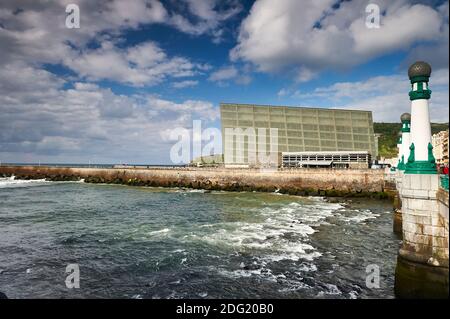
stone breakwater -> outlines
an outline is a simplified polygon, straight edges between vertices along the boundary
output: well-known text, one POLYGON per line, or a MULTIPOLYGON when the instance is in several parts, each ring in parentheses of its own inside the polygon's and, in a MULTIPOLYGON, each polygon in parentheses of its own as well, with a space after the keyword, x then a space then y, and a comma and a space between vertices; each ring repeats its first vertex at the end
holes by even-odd
POLYGON ((308 196, 348 197, 363 197, 386 198, 391 197, 391 192, 385 187, 384 174, 383 170, 349 170, 315 169, 282 170, 273 172, 247 169, 231 169, 179 168, 173 169, 161 168, 139 169, 86 168, 53 167, 35 166, 0 166, 0 176, 6 177, 14 175, 16 179, 45 179, 53 181, 73 181, 83 179, 87 183, 99 183, 120 184, 134 186, 177 187, 209 190, 278 192, 286 194, 308 196))

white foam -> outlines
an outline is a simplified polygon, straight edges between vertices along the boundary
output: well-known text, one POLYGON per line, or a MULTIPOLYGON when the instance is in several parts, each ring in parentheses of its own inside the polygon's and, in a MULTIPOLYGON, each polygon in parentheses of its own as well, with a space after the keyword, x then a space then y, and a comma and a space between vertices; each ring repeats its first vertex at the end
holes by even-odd
POLYGON ((349 216, 345 216, 341 214, 338 214, 339 218, 344 221, 350 223, 360 223, 370 219, 375 219, 381 215, 379 214, 374 213, 369 210, 360 210, 362 211, 357 211, 356 215, 349 216))
POLYGON ((220 274, 226 277, 233 278, 239 278, 243 277, 247 278, 250 277, 255 276, 266 279, 267 280, 276 282, 278 277, 278 276, 274 275, 271 270, 264 267, 259 268, 247 270, 248 269, 240 269, 232 271, 221 269, 218 270, 219 274, 220 274))
POLYGON ((164 229, 153 231, 148 232, 147 234, 152 236, 153 235, 157 235, 164 234, 170 232, 170 228, 164 228, 164 229))
POLYGON ((357 299, 358 295, 359 294, 355 291, 351 291, 350 293, 349 291, 349 298, 352 299, 357 299))
POLYGON ((173 192, 186 194, 191 193, 204 193, 207 191, 203 189, 177 189, 173 192))
POLYGON ((332 284, 325 284, 325 285, 327 289, 328 290, 323 293, 330 295, 341 295, 342 293, 338 288, 336 285, 332 284))
MULTIPOLYGON (((311 261, 323 255, 310 244, 309 236, 318 231, 314 228, 324 223, 327 217, 333 216, 333 212, 343 207, 338 204, 327 203, 322 200, 315 199, 309 203, 300 203, 294 202, 280 207, 268 206, 254 210, 255 215, 259 221, 253 222, 229 222, 213 224, 208 224, 208 228, 212 228, 211 232, 207 234, 194 232, 183 238, 190 240, 202 241, 215 246, 228 246, 238 252, 250 252, 260 260, 267 262, 278 262, 284 260, 296 261, 301 260, 311 261)), ((240 270, 236 273, 240 275, 253 274, 258 272, 240 270)), ((200 228, 205 227, 203 224, 200 228)))
POLYGON ((301 272, 316 272, 317 270, 317 266, 314 264, 301 264, 298 268, 299 272, 296 273, 300 275, 303 273, 301 272))
POLYGON ((50 183, 50 181, 46 181, 45 179, 29 180, 16 180, 14 175, 10 177, 6 178, 0 178, 0 188, 13 188, 22 187, 37 186, 42 185, 46 183, 50 183))
POLYGON ((0 178, 0 188, 14 188, 25 187, 38 186, 47 185, 51 183, 55 184, 60 183, 84 183, 84 179, 82 179, 78 181, 49 181, 45 179, 41 179, 27 180, 16 179, 14 175, 10 177, 6 178, 0 178))
POLYGON ((286 287, 278 290, 280 292, 289 292, 296 291, 304 289, 311 289, 312 287, 300 281, 285 281, 287 282, 283 282, 283 286, 285 286, 286 287))

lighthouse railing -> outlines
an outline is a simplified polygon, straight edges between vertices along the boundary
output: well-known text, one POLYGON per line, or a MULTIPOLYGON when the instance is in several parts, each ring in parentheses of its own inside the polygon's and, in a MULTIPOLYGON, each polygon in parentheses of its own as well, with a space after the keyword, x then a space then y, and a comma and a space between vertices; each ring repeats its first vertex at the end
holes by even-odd
POLYGON ((440 184, 441 188, 446 189, 444 190, 449 191, 449 176, 448 174, 444 174, 440 176, 440 184))

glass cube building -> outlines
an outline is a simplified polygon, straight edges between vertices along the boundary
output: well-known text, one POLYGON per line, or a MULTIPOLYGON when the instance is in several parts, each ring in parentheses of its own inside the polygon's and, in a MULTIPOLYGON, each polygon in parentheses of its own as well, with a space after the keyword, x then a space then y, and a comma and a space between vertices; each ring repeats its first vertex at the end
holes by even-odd
POLYGON ((377 156, 377 142, 374 134, 372 112, 368 111, 336 109, 279 106, 238 104, 221 103, 220 107, 223 151, 226 163, 243 164, 248 164, 254 160, 248 156, 249 151, 259 149, 261 144, 265 144, 264 150, 269 154, 270 146, 270 129, 277 129, 278 151, 280 157, 282 152, 318 152, 367 151, 373 158, 377 156), (256 135, 256 146, 253 139, 249 137, 248 133, 253 131, 256 135), (262 138, 264 130, 266 137, 262 138))

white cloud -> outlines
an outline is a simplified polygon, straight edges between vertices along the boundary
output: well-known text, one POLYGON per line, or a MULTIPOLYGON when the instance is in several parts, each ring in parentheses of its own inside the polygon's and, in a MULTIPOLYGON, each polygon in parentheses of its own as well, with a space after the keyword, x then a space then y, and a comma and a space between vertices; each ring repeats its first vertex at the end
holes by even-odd
POLYGON ((196 74, 195 69, 204 70, 205 64, 195 63, 182 56, 169 57, 155 42, 145 42, 128 49, 118 45, 124 32, 133 29, 138 29, 145 25, 160 24, 176 27, 181 31, 196 35, 210 34, 215 40, 222 35, 222 23, 233 16, 241 10, 240 4, 233 0, 222 2, 208 0, 204 1, 187 0, 186 5, 191 11, 173 4, 167 9, 159 0, 136 0, 131 2, 119 0, 102 0, 98 1, 80 0, 71 1, 59 0, 50 2, 43 0, 25 0, 20 2, 9 0, 3 0, 0 7, 0 66, 19 61, 36 65, 45 64, 62 64, 88 80, 97 80, 106 79, 138 86, 159 83, 169 77, 186 77, 196 74), (65 6, 70 3, 78 4, 80 8, 81 25, 80 29, 68 29, 65 25, 65 6), (178 16, 185 24, 174 23, 178 16), (195 21, 190 20, 195 13, 195 21))
MULTIPOLYGON (((228 2, 215 2, 211 10, 199 11, 193 20, 193 13, 171 6, 170 10, 156 0, 131 1, 107 0, 92 1, 86 0, 58 0, 49 2, 45 0, 25 0, 21 1, 3 0, 0 6, 0 123, 0 159, 4 162, 10 161, 87 162, 88 158, 98 162, 164 163, 168 161, 170 144, 161 137, 161 132, 179 126, 190 128, 193 119, 200 119, 208 123, 217 119, 218 111, 216 106, 207 101, 189 99, 175 102, 161 97, 145 94, 133 96, 118 94, 107 88, 102 87, 91 81, 109 80, 136 86, 146 86, 160 83, 169 78, 177 81, 174 87, 187 87, 195 85, 196 81, 183 79, 211 70, 211 65, 203 63, 196 63, 182 56, 169 56, 158 44, 148 41, 137 44, 131 47, 123 46, 123 35, 125 31, 135 30, 151 24, 160 24, 177 27, 172 20, 176 15, 185 18, 187 27, 196 28, 191 34, 210 34, 215 40, 223 35, 221 23, 235 14, 240 5, 233 0, 228 2), (65 25, 65 6, 69 3, 79 4, 81 12, 81 29, 67 29, 65 25), (74 71, 76 75, 58 76, 45 70, 43 64, 61 65, 74 71)), ((194 0, 190 5, 195 6, 194 0)))
POLYGON ((197 85, 198 85, 198 81, 194 80, 188 80, 184 81, 178 82, 173 82, 172 86, 175 88, 180 89, 182 88, 193 87, 197 85))
POLYGON ((169 77, 179 78, 184 77, 190 77, 200 73, 203 67, 193 63, 184 57, 175 57, 169 58, 162 49, 152 42, 147 42, 125 49, 120 49, 111 42, 105 41, 99 49, 81 51, 79 55, 72 56, 70 59, 65 59, 64 64, 81 76, 91 80, 101 80, 105 79, 136 86, 151 85, 157 84, 169 77))
POLYGON ((278 97, 282 97, 287 96, 290 92, 290 90, 285 88, 283 88, 279 90, 277 94, 278 97))
POLYGON ((188 12, 197 20, 193 23, 189 18, 182 14, 176 13, 171 16, 169 23, 184 32, 189 34, 198 35, 207 33, 211 34, 215 43, 221 42, 224 31, 221 25, 223 22, 235 16, 242 11, 242 7, 239 1, 232 0, 228 1, 210 0, 184 0, 181 2, 186 4, 188 12))
POLYGON ((209 78, 210 81, 220 81, 229 80, 235 78, 238 74, 238 70, 234 67, 230 66, 232 67, 225 67, 218 70, 212 73, 209 78))
MULTIPOLYGON (((383 122, 399 122, 400 115, 405 112, 410 112, 410 102, 408 94, 410 90, 410 84, 406 74, 396 74, 394 75, 373 77, 363 81, 351 82, 339 82, 327 87, 319 87, 310 93, 305 93, 297 92, 291 97, 304 103, 313 104, 319 100, 323 103, 327 103, 336 108, 362 109, 372 111, 374 117, 374 121, 383 122)), ((431 120, 437 122, 448 122, 449 110, 449 98, 448 94, 449 76, 449 69, 441 69, 433 71, 430 81, 430 87, 432 91, 432 96, 430 100, 430 112, 431 120)))
MULTIPOLYGON (((428 42, 435 49, 443 50, 442 41, 448 45, 448 35, 446 39, 442 36, 448 33, 448 10, 437 9, 421 4, 412 4, 406 0, 381 0, 376 2, 385 15, 381 17, 381 27, 377 29, 370 29, 365 26, 366 15, 365 11, 366 1, 353 1, 341 2, 339 7, 333 9, 334 0, 305 1, 289 0, 259 0, 254 3, 250 13, 241 24, 237 45, 230 53, 232 60, 242 60, 251 62, 257 66, 260 71, 269 72, 283 70, 289 67, 299 81, 306 81, 312 78, 316 72, 329 68, 339 69, 346 68, 366 62, 373 58, 399 50, 405 50, 417 43, 428 42)), ((427 61, 434 62, 431 56, 427 61)))
POLYGON ((71 1, 61 0, 49 2, 42 0, 26 0, 19 3, 16 1, 4 0, 1 5, 2 11, 2 27, 0 34, 0 51, 3 57, 2 62, 6 63, 11 59, 20 59, 24 61, 47 63, 60 63, 64 57, 70 57, 74 52, 76 48, 82 48, 101 33, 107 32, 117 35, 125 29, 135 29, 144 24, 163 23, 168 19, 166 10, 159 1, 154 0, 125 2, 121 1, 97 1, 81 0, 71 1), (77 29, 68 29, 65 25, 66 14, 65 6, 70 3, 78 4, 80 8, 81 27, 77 29))
POLYGON ((228 81, 233 80, 237 84, 243 85, 247 85, 252 82, 252 78, 248 74, 248 70, 244 67, 243 71, 239 71, 235 66, 228 66, 221 68, 214 72, 212 72, 208 79, 210 81, 219 83, 221 85, 225 85, 228 81))
POLYGON ((193 119, 199 119, 209 124, 218 118, 218 108, 210 102, 198 100, 188 100, 177 102, 146 94, 137 96, 120 95, 92 83, 78 82, 70 89, 63 89, 64 82, 48 72, 22 64, 15 64, 0 69, 0 140, 0 157, 3 162, 12 161, 78 161, 85 162, 89 159, 106 162, 162 163, 168 161, 171 144, 164 140, 160 134, 165 130, 181 126, 191 128, 193 119))

